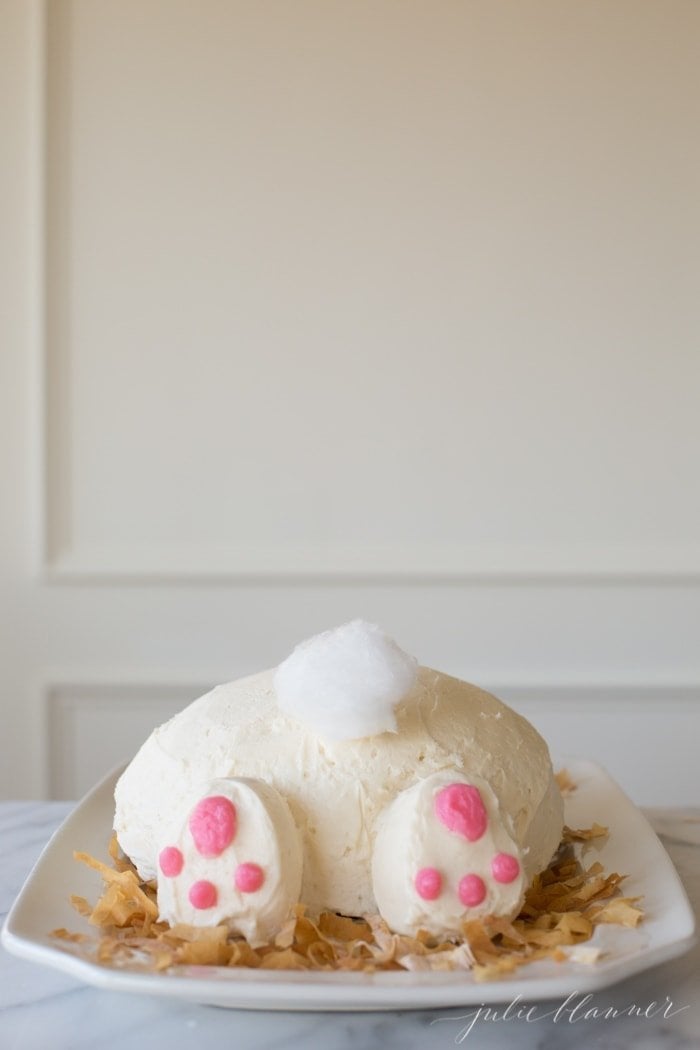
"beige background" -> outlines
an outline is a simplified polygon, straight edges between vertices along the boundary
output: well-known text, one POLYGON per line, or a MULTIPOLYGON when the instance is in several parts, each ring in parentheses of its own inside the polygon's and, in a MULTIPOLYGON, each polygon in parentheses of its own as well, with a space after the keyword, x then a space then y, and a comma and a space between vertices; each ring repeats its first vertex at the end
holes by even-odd
POLYGON ((0 795, 77 795, 166 716, 211 683, 274 664, 303 636, 358 614, 379 621, 423 661, 497 689, 537 722, 557 750, 601 759, 640 802, 687 802, 700 787, 693 751, 700 723, 699 257, 700 6, 690 0, 492 2, 80 0, 3 0, 0 66, 3 327, 0 447, 2 515, 0 714, 5 728, 0 795))

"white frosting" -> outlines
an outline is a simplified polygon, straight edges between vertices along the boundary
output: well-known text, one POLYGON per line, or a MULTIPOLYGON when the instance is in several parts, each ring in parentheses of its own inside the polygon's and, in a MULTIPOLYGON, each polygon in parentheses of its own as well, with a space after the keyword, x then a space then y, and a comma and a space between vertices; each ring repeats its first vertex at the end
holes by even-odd
POLYGON ((313 913, 327 907, 351 915, 378 911, 371 877, 371 858, 379 814, 400 792, 436 772, 479 777, 489 782, 522 856, 527 880, 546 866, 559 843, 562 829, 562 804, 545 742, 528 722, 491 695, 467 683, 426 668, 419 668, 414 689, 395 706, 397 730, 359 739, 331 742, 279 709, 270 671, 215 688, 152 733, 117 783, 115 827, 120 844, 146 879, 155 877, 159 845, 179 834, 183 819, 214 778, 247 777, 268 782, 287 801, 301 836, 304 861, 301 899, 313 913))
POLYGON ((195 926, 210 926, 225 921, 233 930, 244 935, 253 947, 268 943, 299 899, 302 874, 302 853, 299 835, 286 802, 269 784, 250 779, 216 779, 206 786, 203 796, 223 796, 234 804, 236 815, 236 830, 232 843, 216 857, 204 857, 197 850, 188 826, 189 810, 179 834, 173 839, 165 835, 158 843, 158 856, 163 848, 173 846, 179 849, 184 859, 183 871, 175 877, 166 877, 158 871, 158 897, 159 917, 171 924, 184 923, 195 926), (262 884, 255 892, 241 892, 235 886, 235 871, 238 865, 252 863, 259 865, 264 876, 262 884), (189 900, 189 888, 199 880, 211 882, 217 890, 217 904, 212 907, 198 910, 189 900))
POLYGON ((497 799, 487 782, 476 776, 458 777, 452 772, 440 772, 421 780, 397 796, 379 818, 372 865, 374 892, 381 914, 396 933, 414 934, 422 928, 441 936, 450 936, 459 931, 461 921, 488 914, 514 916, 520 910, 525 888, 521 855, 506 825, 508 818, 500 813, 497 799), (488 815, 488 827, 476 841, 470 841, 447 828, 436 816, 435 801, 440 789, 455 783, 467 783, 477 788, 488 815), (468 874, 478 875, 483 881, 487 893, 482 903, 467 907, 459 898, 458 889, 461 879, 468 874), (499 853, 508 853, 520 862, 520 873, 511 883, 498 883, 491 873, 492 859, 499 853), (442 884, 438 897, 432 900, 423 899, 416 888, 416 874, 427 867, 439 872, 442 884))
POLYGON ((303 722, 326 739, 339 740, 365 737, 397 730, 394 707, 415 685, 417 662, 375 625, 361 620, 355 620, 340 627, 324 632, 301 643, 275 672, 274 684, 280 709, 303 722))

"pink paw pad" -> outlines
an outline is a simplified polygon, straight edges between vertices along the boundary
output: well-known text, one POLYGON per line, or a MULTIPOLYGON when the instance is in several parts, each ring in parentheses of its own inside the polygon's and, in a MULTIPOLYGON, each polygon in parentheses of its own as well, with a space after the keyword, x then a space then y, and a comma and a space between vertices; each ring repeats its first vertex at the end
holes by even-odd
POLYGON ((235 872, 234 879, 235 886, 240 892, 247 893, 256 892, 262 885, 264 881, 264 873, 261 867, 254 863, 246 862, 238 865, 235 872))
POLYGON ((510 813, 501 809, 499 798, 489 781, 475 771, 467 773, 455 768, 440 770, 419 779, 399 793, 381 813, 373 846, 372 866, 373 888, 378 911, 390 927, 401 933, 412 933, 422 928, 435 935, 452 937, 466 920, 485 915, 513 917, 519 913, 525 889, 524 866, 510 813))
POLYGON ((472 785, 461 783, 453 783, 439 791, 435 798, 435 812, 441 823, 451 831, 465 838, 470 842, 478 841, 484 834, 488 825, 488 815, 478 789, 472 785))
POLYGON ((428 867, 419 870, 415 877, 414 884, 417 892, 420 897, 425 900, 434 900, 438 898, 442 890, 442 877, 440 873, 436 868, 428 867))
POLYGON ((471 873, 464 876, 460 881, 458 887, 458 895, 461 902, 467 907, 475 907, 482 903, 486 896, 486 886, 480 875, 471 873))
POLYGON ((232 802, 224 796, 209 796, 203 799, 196 805, 189 818, 189 828, 197 850, 205 858, 218 857, 232 842, 236 832, 236 811, 232 802))
POLYGON ((498 853, 493 858, 491 864, 491 871, 494 879, 499 883, 506 884, 513 882, 518 876, 520 872, 520 865, 517 859, 513 855, 505 853, 498 853))
POLYGON ((159 866, 162 873, 167 877, 176 877, 182 870, 184 863, 184 859, 180 850, 176 847, 172 846, 168 846, 163 849, 159 855, 159 866))
POLYGON ((188 893, 188 898, 193 907, 200 910, 208 909, 215 906, 218 899, 218 893, 216 887, 209 880, 199 880, 192 884, 188 893))
POLYGON ((246 937, 253 947, 268 943, 275 935, 300 897, 303 868, 303 854, 301 836, 285 798, 270 784, 255 778, 218 777, 201 786, 181 814, 177 824, 164 820, 162 836, 156 847, 157 899, 159 919, 171 925, 182 924, 198 928, 215 927, 223 922, 237 935, 246 937))

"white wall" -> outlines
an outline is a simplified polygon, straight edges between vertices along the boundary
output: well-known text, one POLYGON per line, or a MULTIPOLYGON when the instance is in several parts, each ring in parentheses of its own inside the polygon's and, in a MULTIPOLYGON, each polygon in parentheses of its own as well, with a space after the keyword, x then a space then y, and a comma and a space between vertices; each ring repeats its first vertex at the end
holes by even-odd
POLYGON ((495 688, 532 717, 558 749, 601 759, 641 803, 693 800, 700 785, 693 750, 700 726, 699 288, 698 6, 693 0, 594 2, 229 2, 169 0, 5 0, 0 41, 1 170, 3 327, 0 441, 3 762, 0 795, 78 794, 165 717, 210 683, 276 663, 304 635, 356 615, 377 619, 424 662, 495 688))

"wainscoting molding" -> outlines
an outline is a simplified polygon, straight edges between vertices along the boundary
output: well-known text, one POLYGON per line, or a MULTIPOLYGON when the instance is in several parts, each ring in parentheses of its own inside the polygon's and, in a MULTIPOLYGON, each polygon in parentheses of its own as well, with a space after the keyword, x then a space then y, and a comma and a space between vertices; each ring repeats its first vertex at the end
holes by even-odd
POLYGON ((565 763, 567 756, 587 758, 606 767, 636 803, 645 806, 682 804, 682 799, 697 798, 700 793, 700 775, 697 762, 697 742, 700 738, 700 683, 604 683, 569 684, 561 682, 542 685, 494 685, 493 691, 530 720, 546 738, 556 762, 565 763), (664 770, 673 770, 672 777, 664 776, 664 770))
MULTIPOLYGON (((599 762, 616 778, 634 801, 641 805, 673 805, 698 796, 697 741, 700 737, 700 683, 666 683, 647 684, 590 682, 500 683, 494 678, 489 688, 531 721, 548 740, 556 764, 562 765, 568 757, 580 757, 599 762), (673 767, 674 777, 662 779, 662 770, 673 767)), ((154 728, 212 687, 203 676, 183 677, 175 681, 144 679, 134 675, 121 681, 96 676, 88 681, 75 677, 47 684, 44 689, 46 782, 50 798, 77 798, 113 766, 130 758, 154 728)))
MULTIPOLYGON (((70 196, 68 163, 75 145, 69 105, 73 50, 73 20, 86 16, 76 4, 35 0, 35 56, 36 60, 35 139, 37 214, 35 279, 37 371, 37 415, 41 429, 38 466, 39 570, 43 580, 64 584, 87 583, 225 583, 233 581, 418 582, 542 583, 697 584, 700 580, 700 546, 670 540, 656 546, 622 542, 616 545, 551 543, 529 545, 467 543, 462 546, 434 540, 375 545, 346 536, 323 548, 320 544, 295 542, 256 547, 249 538, 220 548, 204 537, 176 546, 115 535, 96 547, 73 536, 74 493, 82 485, 70 456, 71 401, 76 380, 70 319, 78 293, 68 261, 81 201, 70 196)), ((83 506, 91 499, 89 485, 83 493, 83 506)))
POLYGON ((119 763, 128 761, 146 739, 154 727, 166 721, 193 700, 212 687, 201 682, 68 681, 45 686, 43 699, 46 733, 44 751, 46 767, 45 774, 48 797, 55 799, 79 798, 105 773, 119 763))

